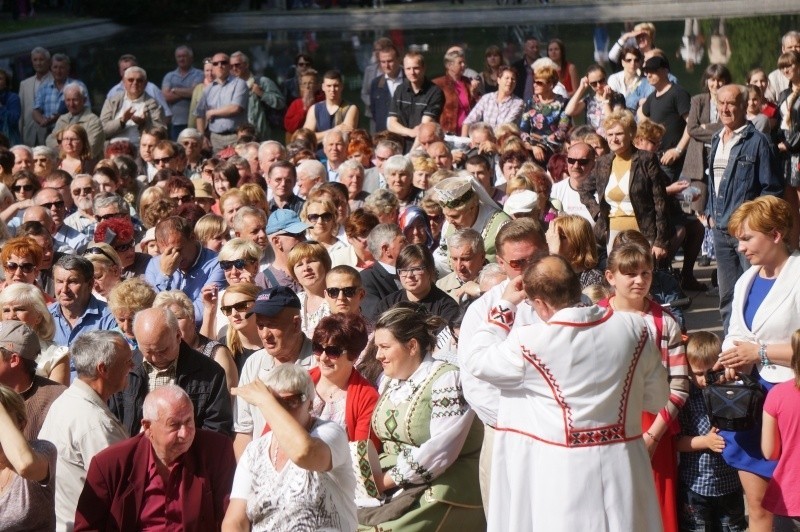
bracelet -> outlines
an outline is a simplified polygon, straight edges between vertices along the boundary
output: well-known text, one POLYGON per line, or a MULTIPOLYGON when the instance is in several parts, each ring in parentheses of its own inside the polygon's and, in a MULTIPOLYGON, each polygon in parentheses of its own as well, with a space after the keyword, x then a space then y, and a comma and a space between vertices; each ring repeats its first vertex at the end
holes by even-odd
POLYGON ((657 439, 649 430, 645 432, 651 439, 657 443, 661 440, 657 439))
POLYGON ((677 146, 673 148, 678 154, 679 155, 683 154, 682 153, 682 150, 677 146))
POLYGON ((766 352, 767 348, 766 344, 760 341, 759 346, 758 354, 762 367, 772 365, 772 364, 768 357, 766 352))

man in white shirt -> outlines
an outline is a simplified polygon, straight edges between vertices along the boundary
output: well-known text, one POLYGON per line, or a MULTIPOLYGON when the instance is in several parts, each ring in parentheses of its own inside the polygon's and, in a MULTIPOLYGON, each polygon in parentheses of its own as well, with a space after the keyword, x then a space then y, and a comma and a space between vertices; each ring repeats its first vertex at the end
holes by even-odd
MULTIPOLYGON (((521 282, 521 276, 528 264, 540 254, 547 254, 548 250, 543 230, 539 222, 531 218, 521 218, 510 222, 501 228, 496 237, 497 254, 496 259, 506 274, 507 280, 502 282, 487 292, 469 306, 462 322, 461 331, 474 331, 485 322, 490 311, 502 297, 504 291, 510 282, 521 282)), ((479 379, 465 369, 465 364, 469 362, 469 358, 477 354, 471 350, 470 342, 464 341, 459 343, 458 354, 461 370, 461 380, 465 399, 485 425, 484 440, 480 458, 480 480, 484 509, 488 514, 489 502, 489 481, 491 474, 491 462, 493 442, 501 391, 493 385, 479 379)), ((514 327, 541 322, 530 304, 522 302, 517 309, 514 327)))
POLYGON ((588 210, 580 199, 579 191, 593 170, 596 156, 592 147, 582 141, 571 145, 567 153, 567 169, 569 178, 556 183, 552 188, 551 197, 561 202, 563 213, 581 216, 594 225, 594 220, 588 210))
POLYGON ((31 52, 31 61, 34 71, 34 75, 20 82, 19 95, 21 106, 20 130, 24 144, 30 146, 37 146, 43 144, 47 133, 47 128, 39 125, 32 117, 35 97, 37 92, 41 85, 52 81, 52 75, 50 71, 50 52, 43 47, 36 47, 31 52))
POLYGON ((125 388, 129 371, 133 368, 132 351, 121 334, 116 332, 96 330, 85 332, 76 338, 70 347, 71 358, 77 371, 77 377, 66 391, 53 403, 38 436, 53 443, 59 451, 55 475, 56 480, 55 499, 57 526, 58 532, 71 531, 77 505, 91 460, 95 455, 109 446, 125 439, 130 435, 108 408, 107 402, 111 396, 125 388))
POLYGON ((136 66, 131 66, 123 74, 124 90, 116 93, 105 101, 100 116, 106 138, 124 137, 129 139, 131 143, 138 144, 143 131, 152 127, 165 125, 163 110, 160 104, 144 90, 147 82, 147 75, 143 68, 136 66))

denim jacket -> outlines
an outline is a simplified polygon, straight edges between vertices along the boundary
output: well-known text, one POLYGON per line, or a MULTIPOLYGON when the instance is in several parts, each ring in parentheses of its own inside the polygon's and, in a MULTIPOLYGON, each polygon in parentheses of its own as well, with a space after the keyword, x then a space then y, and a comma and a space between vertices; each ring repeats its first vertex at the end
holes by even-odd
POLYGON ((742 133, 742 138, 731 150, 729 160, 720 182, 720 191, 716 190, 713 169, 714 158, 723 130, 715 134, 712 139, 712 146, 707 160, 709 191, 705 213, 713 218, 716 228, 725 231, 731 214, 743 203, 763 195, 781 196, 784 191, 784 178, 777 163, 777 157, 767 137, 748 122, 742 133))

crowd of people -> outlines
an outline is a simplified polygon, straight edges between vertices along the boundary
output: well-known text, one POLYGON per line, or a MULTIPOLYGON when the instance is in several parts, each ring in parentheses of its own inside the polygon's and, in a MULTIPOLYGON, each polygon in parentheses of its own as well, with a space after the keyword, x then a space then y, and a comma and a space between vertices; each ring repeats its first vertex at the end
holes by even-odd
POLYGON ((37 47, 30 53, 34 74, 11 93, 9 76, 0 70, 0 266, 0 527, 4 530, 576 530, 800 530, 799 459, 794 439, 800 437, 800 272, 800 32, 785 34, 774 73, 758 67, 736 80, 724 64, 709 64, 695 97, 673 75, 652 23, 641 23, 618 38, 606 64, 578 73, 562 40, 524 39, 521 58, 507 65, 499 47, 488 47, 481 72, 467 68, 465 46, 451 46, 443 56, 444 75, 430 80, 422 53, 400 50, 390 38, 377 39, 358 103, 344 100, 341 72, 315 70, 312 55, 298 54, 293 76, 279 83, 254 73, 244 52, 217 52, 196 69, 189 46, 175 49, 176 67, 157 86, 131 53, 118 59, 120 82, 93 108, 86 85, 70 76, 69 57, 37 47), (751 374, 767 394, 763 415, 745 431, 713 427, 703 396, 713 369, 730 382, 751 374), (709 288, 693 274, 697 261, 716 264, 723 337, 704 331, 689 334, 675 301, 709 288))

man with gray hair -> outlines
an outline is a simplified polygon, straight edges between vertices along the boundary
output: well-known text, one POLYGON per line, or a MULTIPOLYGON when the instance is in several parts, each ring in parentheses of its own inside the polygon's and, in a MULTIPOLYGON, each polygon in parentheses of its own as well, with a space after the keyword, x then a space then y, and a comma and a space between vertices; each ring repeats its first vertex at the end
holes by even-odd
POLYGON ((379 189, 387 188, 386 178, 383 174, 383 164, 392 156, 402 154, 402 147, 396 142, 389 140, 383 140, 378 142, 375 148, 373 162, 374 166, 366 170, 365 169, 364 182, 362 189, 369 194, 379 189))
POLYGON ((145 70, 137 66, 130 66, 123 73, 124 90, 117 91, 104 102, 100 117, 106 138, 127 137, 133 144, 138 144, 142 132, 155 126, 165 126, 166 124, 162 108, 156 99, 145 91, 147 76, 145 70))
POLYGON ((90 105, 88 88, 81 82, 69 77, 70 65, 70 59, 66 54, 57 53, 52 56, 50 67, 52 78, 42 83, 36 93, 32 114, 33 120, 41 127, 46 129, 48 133, 52 132, 55 124, 64 109, 64 99, 63 90, 66 85, 74 82, 79 84, 87 101, 87 105, 90 105))
POLYGON ((325 133, 322 141, 324 153, 327 158, 326 167, 329 181, 338 181, 338 168, 347 158, 347 145, 345 133, 335 129, 330 129, 325 133))
POLYGON ((274 135, 270 125, 269 115, 286 108, 286 100, 277 85, 270 79, 264 76, 254 76, 250 68, 250 60, 242 51, 235 51, 230 58, 231 72, 245 82, 249 90, 248 97, 247 119, 249 123, 254 125, 257 139, 265 140, 274 135))
POLYGON ((324 165, 319 161, 315 159, 305 159, 300 161, 296 168, 297 180, 296 192, 299 197, 306 199, 312 188, 317 185, 322 183, 327 182, 327 172, 324 165))
MULTIPOLYGON (((126 91, 125 84, 125 73, 128 68, 133 67, 139 67, 137 58, 131 54, 123 54, 118 61, 118 69, 121 80, 109 90, 106 96, 106 100, 126 91)), ((158 86, 148 80, 144 86, 144 92, 154 99, 161 108, 165 125, 170 122, 172 115, 171 110, 158 86)))
POLYGON ((105 135, 100 119, 86 104, 86 99, 79 84, 75 83, 69 83, 64 87, 63 94, 67 112, 59 116, 51 134, 47 136, 46 145, 58 150, 57 132, 72 124, 81 125, 86 131, 89 140, 91 155, 98 160, 102 158, 105 139, 105 135))
POLYGON ((133 330, 142 358, 129 372, 127 384, 123 391, 114 395, 109 402, 109 407, 131 434, 138 434, 143 425, 143 406, 145 397, 157 389, 168 384, 176 384, 185 390, 194 406, 194 420, 197 426, 228 435, 232 434, 232 405, 226 382, 225 373, 221 366, 201 353, 197 352, 182 341, 177 319, 170 310, 162 308, 149 308, 136 313, 133 330))
POLYGON ((38 437, 50 441, 57 447, 55 499, 57 530, 72 530, 75 511, 91 460, 98 453, 109 446, 127 438, 129 434, 109 409, 107 402, 112 395, 124 389, 129 371, 133 366, 133 355, 128 343, 120 333, 109 331, 89 331, 77 338, 70 346, 71 359, 78 375, 69 387, 52 405, 38 437))
POLYGON ((15 173, 21 170, 33 171, 33 153, 31 147, 20 144, 11 147, 9 151, 13 152, 14 158, 14 164, 12 169, 12 173, 15 173))
POLYGON ((203 71, 192 66, 193 52, 191 48, 185 45, 176 47, 174 54, 177 68, 164 76, 161 89, 162 95, 166 101, 166 107, 172 112, 171 131, 171 139, 176 140, 181 131, 185 129, 189 122, 189 109, 194 89, 198 84, 202 83, 204 78, 203 71))
POLYGON ((166 385, 151 392, 143 401, 143 432, 100 453, 92 460, 75 514, 75 530, 139 530, 143 529, 209 531, 220 530, 227 506, 236 467, 231 440, 226 436, 196 427, 192 400, 179 386, 166 385))
POLYGON ((363 287, 366 292, 362 305, 362 311, 365 317, 373 323, 377 322, 379 303, 386 297, 402 288, 397 277, 396 262, 400 252, 407 243, 406 239, 400 227, 395 224, 378 224, 369 234, 367 238, 367 245, 375 260, 372 266, 360 272, 363 287))
POLYGON ((29 146, 35 146, 43 144, 47 134, 47 129, 34 121, 32 115, 36 93, 43 84, 53 81, 50 71, 50 53, 46 48, 36 47, 31 52, 31 61, 34 71, 34 75, 20 82, 19 95, 21 106, 21 117, 19 127, 23 143, 29 146))
POLYGON ((481 291, 477 281, 477 277, 486 261, 483 239, 478 232, 470 228, 464 228, 457 231, 447 238, 448 250, 452 272, 436 282, 436 286, 459 302, 463 299, 475 299, 481 295, 481 291))
POLYGON ((245 206, 239 209, 234 216, 233 223, 233 230, 236 237, 252 241, 255 244, 263 251, 266 251, 269 247, 266 230, 267 220, 267 215, 260 209, 255 207, 245 206))
POLYGON ((272 140, 271 140, 260 143, 258 150, 258 162, 261 175, 266 179, 270 166, 275 162, 279 160, 287 160, 287 152, 285 147, 279 142, 272 140))

